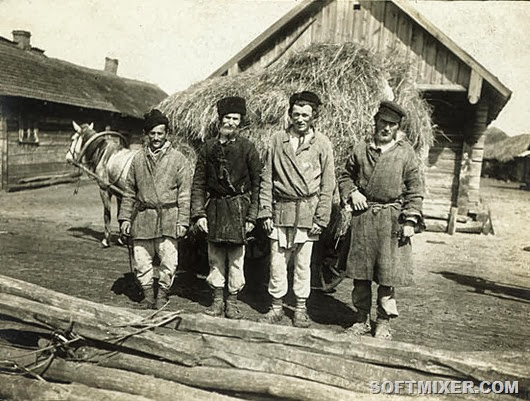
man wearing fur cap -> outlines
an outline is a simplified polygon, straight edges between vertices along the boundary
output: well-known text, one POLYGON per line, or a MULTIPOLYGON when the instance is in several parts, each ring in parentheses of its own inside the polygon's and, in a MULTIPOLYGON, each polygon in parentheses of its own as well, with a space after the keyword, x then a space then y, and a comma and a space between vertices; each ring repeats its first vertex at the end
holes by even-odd
POLYGON ((356 319, 353 325, 348 331, 355 335, 363 335, 371 332, 370 315, 372 300, 372 280, 378 284, 377 295, 377 314, 375 337, 385 339, 391 339, 390 319, 398 317, 394 287, 410 285, 412 278, 411 236, 423 226, 422 212, 423 188, 423 177, 417 156, 406 138, 398 138, 398 132, 402 119, 407 113, 397 104, 390 101, 382 101, 375 117, 375 130, 370 140, 362 142, 355 147, 339 177, 339 186, 342 203, 352 208, 351 237, 349 248, 345 256, 347 271, 354 280, 352 295, 353 306, 356 312, 356 319))
POLYGON ((289 110, 290 125, 288 129, 273 135, 267 154, 261 182, 259 218, 263 218, 263 225, 271 240, 270 278, 268 288, 272 301, 270 309, 260 320, 264 322, 273 323, 281 321, 284 315, 283 300, 288 291, 287 267, 290 259, 294 259, 293 291, 296 298, 296 305, 293 324, 298 327, 309 327, 310 321, 306 307, 306 302, 310 294, 311 274, 311 258, 313 242, 318 240, 322 231, 329 223, 331 210, 332 196, 335 186, 334 157, 331 143, 327 137, 315 129, 313 124, 318 115, 318 109, 321 103, 319 98, 314 92, 304 91, 292 95, 289 100, 289 110))
POLYGON ((146 138, 146 145, 133 158, 126 182, 122 204, 118 218, 122 234, 133 238, 134 257, 136 277, 142 288, 145 297, 141 303, 147 308, 159 308, 169 300, 168 296, 174 277, 177 265, 177 239, 185 236, 189 222, 191 173, 188 167, 189 163, 183 154, 173 148, 167 137, 168 119, 159 110, 153 109, 144 116, 144 134, 146 138), (158 269, 158 292, 153 286, 153 257, 157 254, 160 261, 158 269))
POLYGON ((199 151, 192 188, 191 201, 192 218, 200 230, 207 234, 208 246, 208 258, 210 269, 206 280, 213 293, 213 304, 204 312, 210 315, 237 319, 241 318, 241 312, 237 303, 237 295, 245 286, 244 267, 245 245, 247 241, 247 235, 254 229, 257 213, 259 184, 261 165, 258 152, 252 142, 238 134, 246 113, 246 101, 240 97, 225 97, 217 102, 219 122, 218 136, 207 141, 199 151), (224 291, 226 286, 228 295, 225 304, 224 291))

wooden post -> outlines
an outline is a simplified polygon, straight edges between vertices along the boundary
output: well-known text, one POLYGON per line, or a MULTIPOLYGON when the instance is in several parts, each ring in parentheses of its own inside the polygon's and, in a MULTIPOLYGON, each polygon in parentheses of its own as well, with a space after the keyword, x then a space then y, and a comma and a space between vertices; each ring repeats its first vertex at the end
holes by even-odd
POLYGON ((479 201, 480 179, 482 164, 484 147, 485 131, 487 127, 488 120, 489 106, 485 101, 481 101, 476 106, 472 108, 469 114, 469 124, 465 131, 465 135, 462 150, 462 159, 459 177, 459 184, 457 201, 458 211, 460 215, 467 215, 470 209, 478 205, 479 201))
POLYGON ((447 232, 448 234, 452 235, 455 233, 457 220, 458 208, 456 207, 451 207, 448 223, 447 232))
POLYGON ((0 101, 0 190, 7 190, 8 178, 8 139, 7 124, 7 120, 4 107, 2 101, 0 101))

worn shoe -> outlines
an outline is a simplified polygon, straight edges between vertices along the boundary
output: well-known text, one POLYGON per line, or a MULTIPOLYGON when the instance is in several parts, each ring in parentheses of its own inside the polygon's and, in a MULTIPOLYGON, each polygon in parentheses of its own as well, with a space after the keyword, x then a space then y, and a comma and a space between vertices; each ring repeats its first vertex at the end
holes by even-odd
POLYGON ((271 308, 267 313, 258 319, 258 322, 264 323, 268 323, 272 324, 280 322, 283 318, 284 317, 284 313, 283 308, 271 308))
POLYGON ((390 320, 388 319, 384 319, 378 318, 376 321, 376 326, 375 330, 374 337, 377 338, 385 340, 391 340, 392 336, 390 326, 390 320))
POLYGON ((217 317, 224 316, 225 311, 223 310, 225 309, 223 288, 214 288, 212 291, 213 301, 210 307, 209 307, 203 312, 207 315, 217 317))
POLYGON ((169 298, 168 292, 165 289, 159 288, 158 293, 156 300, 155 308, 157 309, 161 309, 162 307, 166 305, 166 303, 170 301, 169 298))
POLYGON ((355 336, 361 336, 366 335, 371 333, 370 315, 369 317, 369 315, 364 319, 356 322, 350 327, 346 329, 346 333, 355 336))
POLYGON ((144 297, 140 302, 140 307, 143 309, 154 309, 156 306, 156 300, 154 294, 154 289, 151 287, 144 287, 143 289, 144 297))
POLYGON ((242 318, 242 314, 239 308, 237 300, 232 300, 229 298, 226 303, 225 316, 230 319, 240 319, 242 318))
POLYGON ((307 310, 305 309, 296 308, 294 314, 293 322, 293 326, 301 328, 308 328, 310 325, 311 320, 310 319, 307 313, 307 310))

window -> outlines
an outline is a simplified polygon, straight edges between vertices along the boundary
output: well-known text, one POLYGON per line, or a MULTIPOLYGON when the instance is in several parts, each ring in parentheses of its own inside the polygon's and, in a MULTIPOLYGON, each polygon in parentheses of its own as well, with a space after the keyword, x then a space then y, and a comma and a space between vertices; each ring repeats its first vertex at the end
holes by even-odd
POLYGON ((18 141, 19 144, 24 144, 39 145, 39 138, 38 136, 39 130, 37 122, 29 118, 25 118, 21 116, 19 118, 19 127, 18 132, 19 136, 18 141))

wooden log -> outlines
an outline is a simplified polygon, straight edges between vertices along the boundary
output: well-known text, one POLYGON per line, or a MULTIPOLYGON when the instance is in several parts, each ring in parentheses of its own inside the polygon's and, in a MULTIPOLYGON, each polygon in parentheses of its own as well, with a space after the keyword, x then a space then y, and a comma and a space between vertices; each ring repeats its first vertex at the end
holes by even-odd
POLYGON ((29 400, 36 401, 64 400, 75 401, 92 401, 96 400, 115 401, 146 401, 153 400, 146 397, 106 390, 96 389, 80 384, 60 384, 14 376, 0 374, 0 399, 16 401, 25 401, 29 400))
MULTIPOLYGON (((104 311, 100 310, 97 319, 86 311, 69 311, 6 294, 0 294, 0 313, 37 325, 45 324, 63 330, 70 328, 72 322, 74 332, 87 338, 107 343, 124 352, 142 352, 152 358, 163 358, 174 363, 190 366, 208 366, 227 367, 293 376, 348 389, 357 389, 360 382, 382 378, 399 380, 405 373, 426 379, 435 376, 473 378, 477 380, 495 380, 512 378, 527 386, 530 368, 503 362, 492 366, 482 361, 446 351, 439 351, 403 343, 379 341, 371 338, 353 339, 342 333, 313 329, 307 330, 281 326, 260 324, 247 321, 232 321, 199 315, 183 315, 176 331, 166 330, 160 334, 149 331, 140 333, 131 327, 126 328, 117 326, 104 311)), ((49 290, 47 299, 53 298, 55 293, 49 290)), ((90 301, 82 301, 80 308, 90 301)))

